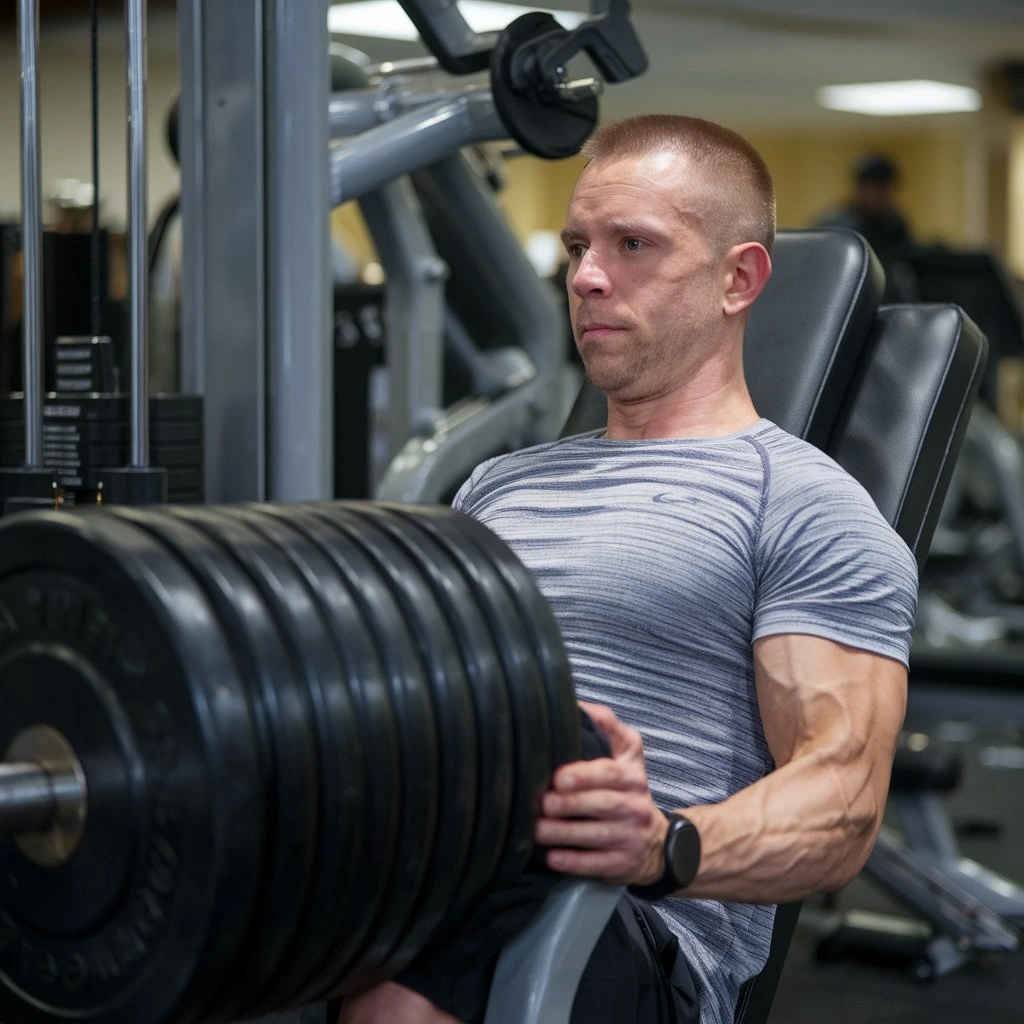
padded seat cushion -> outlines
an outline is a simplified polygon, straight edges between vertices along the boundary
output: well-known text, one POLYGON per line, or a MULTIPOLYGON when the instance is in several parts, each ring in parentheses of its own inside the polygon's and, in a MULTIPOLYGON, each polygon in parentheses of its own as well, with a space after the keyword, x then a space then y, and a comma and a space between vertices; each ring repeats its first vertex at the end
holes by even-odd
POLYGON ((773 258, 773 274, 749 314, 744 355, 747 382, 756 410, 785 430, 823 448, 832 434, 846 386, 861 356, 884 290, 884 274, 877 259, 861 235, 845 229, 779 232, 773 258))

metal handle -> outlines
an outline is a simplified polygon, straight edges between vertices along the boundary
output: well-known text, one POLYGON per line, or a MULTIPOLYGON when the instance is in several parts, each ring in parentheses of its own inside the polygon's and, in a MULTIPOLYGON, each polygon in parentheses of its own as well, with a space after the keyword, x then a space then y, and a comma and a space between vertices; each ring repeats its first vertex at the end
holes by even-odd
POLYGON ((26 762, 13 764, 0 764, 0 833, 15 834, 43 831, 52 823, 57 811, 57 801, 54 782, 50 774, 38 764, 26 762))
POLYGON ((41 255, 43 233, 41 198, 39 119, 37 64, 39 28, 38 0, 19 0, 19 44, 21 71, 21 123, 22 189, 21 243, 23 263, 23 381, 25 436, 25 467, 41 468, 43 464, 42 436, 43 366, 42 268, 41 255))
POLYGON ((148 375, 147 366, 147 184, 145 103, 146 97, 146 0, 126 0, 126 29, 128 84, 128 186, 130 293, 130 430, 132 467, 146 467, 149 463, 148 375))
POLYGON ((14 835, 22 854, 41 866, 57 866, 71 860, 80 845, 85 832, 87 812, 87 789, 84 771, 73 749, 61 733, 47 725, 35 725, 20 732, 8 748, 5 761, 0 763, 0 834, 14 835))

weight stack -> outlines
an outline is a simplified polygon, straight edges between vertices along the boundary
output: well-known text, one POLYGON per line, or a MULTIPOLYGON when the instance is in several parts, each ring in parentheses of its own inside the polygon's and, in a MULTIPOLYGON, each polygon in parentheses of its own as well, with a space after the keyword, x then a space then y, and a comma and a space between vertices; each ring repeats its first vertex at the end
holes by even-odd
MULTIPOLYGON (((45 467, 58 475, 66 491, 91 496, 101 488, 105 470, 126 466, 129 458, 128 396, 121 394, 79 394, 48 392, 43 407, 43 459, 45 467)), ((167 468, 169 502, 181 504, 201 504, 204 498, 203 437, 203 407, 201 395, 159 394, 149 396, 150 465, 167 468)), ((24 427, 22 394, 14 393, 0 398, 0 468, 16 468, 24 463, 24 427)))
POLYGON ((0 840, 0 1020, 29 1024, 69 1018, 88 1024, 183 1024, 251 1019, 363 990, 405 968, 440 933, 455 926, 497 880, 518 874, 531 858, 533 823, 555 767, 580 757, 579 719, 569 665, 556 622, 527 570, 499 538, 477 522, 447 508, 336 501, 322 504, 112 508, 75 513, 29 512, 0 522, 0 747, 10 762, 41 729, 71 750, 81 793, 71 809, 84 832, 47 846, 58 822, 0 840))

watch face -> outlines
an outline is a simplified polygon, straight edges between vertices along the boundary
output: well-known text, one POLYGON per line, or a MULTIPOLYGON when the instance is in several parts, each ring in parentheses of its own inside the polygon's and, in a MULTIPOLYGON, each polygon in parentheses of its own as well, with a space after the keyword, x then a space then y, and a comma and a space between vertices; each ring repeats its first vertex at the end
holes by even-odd
POLYGON ((669 842, 671 853, 671 863, 673 872, 680 887, 684 887, 690 884, 696 875, 700 861, 700 842, 699 835, 694 825, 680 816, 672 825, 669 842))

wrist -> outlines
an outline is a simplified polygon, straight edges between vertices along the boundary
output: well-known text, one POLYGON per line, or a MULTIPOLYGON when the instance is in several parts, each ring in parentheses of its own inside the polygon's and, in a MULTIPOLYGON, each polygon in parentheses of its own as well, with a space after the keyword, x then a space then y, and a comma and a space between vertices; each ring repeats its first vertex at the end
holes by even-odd
POLYGON ((633 885, 645 886, 655 884, 664 877, 666 868, 666 846, 671 820, 667 813, 658 808, 655 833, 651 843, 651 850, 643 876, 633 881, 633 885))
POLYGON ((657 858, 662 867, 661 874, 645 884, 634 884, 629 887, 630 894, 643 899, 660 899, 682 890, 692 883, 699 869, 701 850, 700 838, 695 825, 691 821, 679 814, 663 812, 665 822, 661 856, 657 858))

